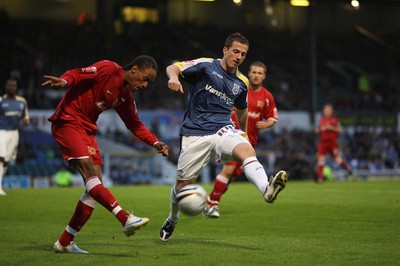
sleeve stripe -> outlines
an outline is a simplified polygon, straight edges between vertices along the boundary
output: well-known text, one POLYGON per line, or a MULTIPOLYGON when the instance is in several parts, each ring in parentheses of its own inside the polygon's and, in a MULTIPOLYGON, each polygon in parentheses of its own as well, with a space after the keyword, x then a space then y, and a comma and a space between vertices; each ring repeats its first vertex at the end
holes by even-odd
POLYGON ((238 70, 236 74, 237 76, 237 77, 245 83, 248 88, 249 86, 249 82, 246 76, 244 75, 239 71, 238 70))
POLYGON ((197 58, 199 59, 188 60, 190 61, 185 61, 174 63, 174 65, 175 65, 179 68, 181 72, 185 70, 190 67, 194 66, 200 63, 207 62, 211 63, 215 59, 211 58, 197 58))

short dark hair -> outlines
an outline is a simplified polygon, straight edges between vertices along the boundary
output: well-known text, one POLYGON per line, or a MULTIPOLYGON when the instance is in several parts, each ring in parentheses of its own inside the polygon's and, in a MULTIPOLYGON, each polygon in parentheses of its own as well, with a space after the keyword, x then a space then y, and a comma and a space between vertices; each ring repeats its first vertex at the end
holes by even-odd
POLYGON ((231 47, 233 42, 236 41, 238 42, 246 45, 249 46, 249 42, 247 38, 240 33, 238 32, 234 33, 233 33, 228 36, 225 41, 225 45, 224 45, 228 50, 231 47))
POLYGON ((150 56, 146 55, 141 55, 139 56, 138 56, 130 63, 124 67, 125 72, 126 71, 130 69, 134 66, 136 65, 140 69, 144 69, 149 68, 154 69, 157 73, 158 69, 158 66, 154 58, 150 56))
POLYGON ((251 70, 252 67, 262 67, 264 70, 264 74, 268 73, 267 72, 267 68, 265 64, 260 61, 256 61, 254 62, 249 66, 249 70, 251 70))
POLYGON ((7 80, 5 84, 7 86, 8 83, 15 82, 18 86, 18 82, 16 78, 11 78, 7 79, 7 80))

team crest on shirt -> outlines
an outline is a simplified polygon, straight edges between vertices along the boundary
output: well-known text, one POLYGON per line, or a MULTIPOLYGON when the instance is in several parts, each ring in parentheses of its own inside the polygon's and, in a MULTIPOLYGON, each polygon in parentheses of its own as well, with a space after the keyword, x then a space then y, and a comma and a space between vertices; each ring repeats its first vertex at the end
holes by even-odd
POLYGON ((239 85, 235 84, 234 85, 232 89, 233 94, 235 94, 235 95, 239 93, 239 89, 240 89, 239 85))
POLYGON ((89 154, 94 156, 95 154, 96 156, 96 149, 94 147, 88 146, 88 150, 89 154))
POLYGON ((264 102, 262 101, 257 101, 257 107, 262 108, 264 107, 264 102))

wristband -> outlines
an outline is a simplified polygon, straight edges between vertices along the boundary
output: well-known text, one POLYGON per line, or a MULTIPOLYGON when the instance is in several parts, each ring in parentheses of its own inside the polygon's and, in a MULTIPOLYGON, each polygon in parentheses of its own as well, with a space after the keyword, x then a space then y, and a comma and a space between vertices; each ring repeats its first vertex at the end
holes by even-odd
POLYGON ((161 142, 157 141, 153 144, 153 146, 154 148, 156 144, 157 144, 161 142))

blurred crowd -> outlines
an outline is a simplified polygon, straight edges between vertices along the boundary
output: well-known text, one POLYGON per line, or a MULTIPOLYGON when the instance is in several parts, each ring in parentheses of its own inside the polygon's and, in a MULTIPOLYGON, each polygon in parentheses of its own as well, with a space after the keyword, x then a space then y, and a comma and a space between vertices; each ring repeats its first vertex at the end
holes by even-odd
MULTIPOLYGON (((0 12, 0 59, 0 81, 2 85, 11 76, 19 81, 20 93, 25 96, 31 109, 54 109, 64 92, 41 87, 43 74, 60 75, 67 69, 87 66, 98 60, 107 59, 126 65, 138 54, 149 54, 157 60, 160 69, 158 77, 152 87, 136 94, 135 98, 140 109, 159 109, 182 110, 185 106, 185 97, 177 97, 167 89, 167 79, 164 68, 173 61, 204 57, 220 57, 225 38, 230 32, 241 31, 250 41, 250 50, 246 61, 240 68, 245 74, 250 63, 260 60, 268 65, 268 76, 265 84, 274 96, 279 110, 310 110, 309 51, 308 32, 294 33, 283 31, 273 31, 262 28, 222 29, 215 26, 142 24, 123 24, 123 30, 112 34, 105 33, 95 22, 82 23, 36 20, 10 20, 5 12, 0 12)), ((319 33, 317 39, 318 107, 328 101, 333 103, 338 111, 357 111, 400 112, 400 65, 399 61, 400 35, 379 33, 380 43, 375 42, 356 32, 346 33, 319 33)), ((291 130, 278 132, 271 131, 263 135, 257 152, 269 172, 282 168, 290 170, 293 178, 313 178, 316 164, 316 137, 312 131, 291 130)), ((341 145, 344 157, 355 169, 375 171, 382 169, 399 169, 400 137, 395 128, 384 130, 364 128, 342 134, 341 145)), ((19 162, 23 163, 30 160, 60 159, 56 146, 33 149, 26 143, 21 146, 19 162)), ((148 148, 126 132, 112 131, 103 134, 107 137, 142 150, 148 148)), ((172 150, 171 161, 175 162, 179 151, 179 140, 169 140, 172 150)), ((146 179, 148 174, 142 172, 142 176, 146 179)), ((113 168, 114 174, 120 176, 113 168)))
MULTIPOLYGON (((297 130, 282 130, 278 132, 273 130, 261 132, 260 141, 257 147, 257 154, 259 159, 270 174, 281 169, 286 169, 290 174, 292 179, 314 179, 316 175, 315 171, 317 162, 316 156, 318 137, 313 131, 297 130)), ((366 170, 373 174, 385 169, 399 173, 400 169, 400 134, 394 128, 381 129, 364 127, 353 130, 345 130, 339 139, 340 147, 343 157, 352 167, 355 174, 366 170)), ((144 145, 128 132, 117 131, 108 133, 107 137, 123 143, 134 148, 143 150, 148 149, 148 145, 144 145)), ((176 164, 179 153, 179 139, 172 139, 166 142, 170 145, 171 151, 169 160, 176 164)), ((328 163, 334 170, 341 171, 332 160, 328 163)), ((215 160, 211 160, 212 167, 219 167, 215 160)))
MULTIPOLYGON (((399 173, 400 165, 400 134, 394 128, 388 128, 384 130, 378 130, 375 128, 360 128, 353 131, 345 130, 339 139, 340 149, 344 158, 351 166, 355 175, 366 169, 370 174, 378 173, 384 169, 399 173)), ((278 132, 270 132, 262 135, 260 143, 257 149, 258 156, 263 156, 264 164, 269 171, 275 171, 279 169, 286 169, 290 172, 293 179, 314 179, 317 160, 316 154, 318 137, 313 131, 296 130, 288 131, 284 131, 278 132)), ((328 164, 335 170, 341 171, 332 160, 328 164)))
MULTIPOLYGON (((310 106, 309 55, 308 33, 292 33, 284 31, 273 31, 262 28, 222 29, 215 26, 143 24, 124 24, 122 30, 109 35, 93 22, 79 24, 72 22, 29 20, 10 20, 4 12, 0 14, 0 54, 2 61, 0 72, 0 80, 2 85, 10 76, 18 78, 22 94, 27 98, 31 108, 49 109, 56 106, 63 93, 40 87, 43 74, 61 75, 67 69, 86 66, 98 60, 105 59, 113 60, 122 65, 128 64, 138 54, 148 54, 155 57, 160 67, 159 75, 152 88, 135 95, 140 108, 164 108, 175 109, 184 107, 184 97, 175 97, 166 87, 166 77, 163 68, 175 60, 182 60, 200 57, 220 57, 225 36, 234 31, 240 31, 250 39, 250 50, 247 58, 241 69, 245 74, 250 63, 257 60, 265 62, 268 67, 268 77, 265 84, 275 96, 280 110, 307 110, 310 106)), ((400 93, 400 69, 398 49, 400 45, 400 36, 378 33, 383 42, 379 44, 357 32, 345 33, 332 33, 318 34, 317 52, 318 58, 318 92, 319 106, 326 101, 332 101, 339 110, 358 110, 399 111, 400 93)))

